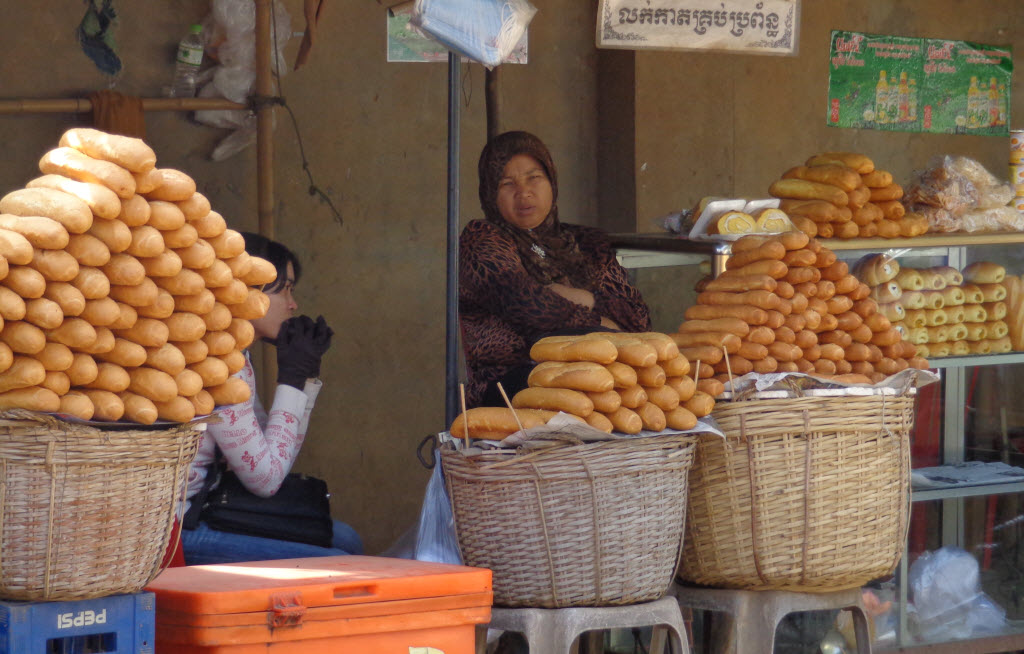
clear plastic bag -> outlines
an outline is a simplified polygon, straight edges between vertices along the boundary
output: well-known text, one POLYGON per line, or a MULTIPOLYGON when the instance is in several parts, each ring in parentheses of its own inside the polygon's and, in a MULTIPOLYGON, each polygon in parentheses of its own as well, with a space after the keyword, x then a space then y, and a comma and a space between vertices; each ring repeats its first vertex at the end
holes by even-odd
POLYGON ((442 466, 439 452, 435 447, 433 470, 425 494, 418 525, 416 541, 412 558, 422 561, 457 564, 462 564, 454 523, 454 519, 442 472, 442 466))
POLYGON ((960 548, 947 546, 932 552, 925 552, 911 566, 909 572, 910 590, 913 604, 910 613, 912 626, 920 637, 929 640, 965 639, 980 633, 998 632, 1005 627, 1005 611, 980 590, 978 562, 971 554, 960 548))
POLYGON ((536 12, 536 8, 527 0, 416 0, 410 20, 411 25, 449 49, 491 68, 500 64, 510 56, 523 35, 536 12))
MULTIPOLYGON (((207 98, 224 98, 237 103, 246 103, 254 90, 256 78, 255 47, 255 5, 249 0, 213 0, 210 13, 203 21, 204 32, 207 36, 207 54, 218 63, 208 74, 209 80, 201 88, 197 96, 207 98)), ((202 124, 237 130, 225 138, 214 150, 211 159, 218 161, 228 158, 255 142, 254 113, 249 110, 204 110, 195 112, 195 119, 202 124)), ((290 17, 281 0, 274 0, 272 7, 272 37, 274 42, 272 67, 282 76, 288 70, 283 51, 292 34, 290 17)))

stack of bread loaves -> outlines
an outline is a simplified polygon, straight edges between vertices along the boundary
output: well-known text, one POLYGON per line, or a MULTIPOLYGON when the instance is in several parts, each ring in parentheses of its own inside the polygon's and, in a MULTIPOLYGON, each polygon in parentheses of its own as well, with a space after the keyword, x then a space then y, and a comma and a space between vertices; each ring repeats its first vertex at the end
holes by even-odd
POLYGON ((1005 268, 998 264, 982 261, 970 264, 961 272, 950 266, 923 268, 901 267, 896 260, 884 254, 872 254, 861 258, 855 265, 853 272, 871 287, 871 296, 878 302, 882 310, 916 347, 918 356, 929 358, 1008 352, 1014 348, 1011 341, 1009 322, 1020 323, 1021 316, 1008 314, 1008 283, 1005 268))
MULTIPOLYGON (((544 424, 557 412, 567 413, 602 431, 634 434, 646 429, 652 431, 693 429, 699 418, 710 413, 714 405, 712 394, 698 388, 687 359, 668 335, 654 332, 636 333, 601 332, 580 336, 554 336, 541 339, 531 348, 530 358, 538 363, 528 376, 528 388, 519 391, 510 401, 524 428, 544 424)), ((464 438, 468 421, 470 436, 475 438, 496 437, 494 433, 518 431, 518 427, 510 409, 478 408, 467 411, 452 423, 452 435, 464 438)))
POLYGON ((910 237, 925 233, 928 226, 927 219, 917 214, 907 214, 901 200, 904 188, 893 181, 892 173, 876 168, 874 162, 864 154, 847 152, 827 152, 810 157, 805 164, 791 168, 769 187, 769 194, 781 199, 780 208, 787 213, 795 226, 811 236, 846 238, 879 236, 887 238, 910 237))
POLYGON ((270 300, 259 288, 277 277, 273 264, 245 253, 242 235, 228 227, 186 173, 157 166, 154 152, 142 140, 76 127, 64 133, 57 148, 46 153, 38 164, 43 175, 0 199, 0 371, 0 409, 22 408, 106 421, 125 420, 149 425, 159 419, 179 423, 211 412, 215 406, 245 401, 251 392, 244 380, 231 376, 245 365, 242 351, 255 338, 251 320, 264 316, 270 300))
POLYGON ((672 336, 685 356, 711 365, 707 371, 701 365, 697 377, 708 375, 721 382, 747 373, 800 372, 829 376, 852 383, 876 382, 907 367, 927 368, 927 361, 915 356, 915 350, 879 311, 876 302, 869 297, 870 289, 850 273, 846 263, 837 259, 836 254, 802 232, 791 232, 771 237, 747 236, 735 241, 724 273, 703 284, 695 305, 688 307, 678 333, 672 336))

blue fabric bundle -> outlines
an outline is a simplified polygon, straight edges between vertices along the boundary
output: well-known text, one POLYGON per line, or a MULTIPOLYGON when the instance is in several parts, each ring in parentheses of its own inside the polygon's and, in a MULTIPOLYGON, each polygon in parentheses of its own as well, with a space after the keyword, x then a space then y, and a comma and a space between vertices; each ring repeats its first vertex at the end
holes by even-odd
POLYGON ((491 68, 503 62, 514 49, 536 12, 536 8, 527 0, 416 0, 410 23, 432 38, 451 50, 491 68))

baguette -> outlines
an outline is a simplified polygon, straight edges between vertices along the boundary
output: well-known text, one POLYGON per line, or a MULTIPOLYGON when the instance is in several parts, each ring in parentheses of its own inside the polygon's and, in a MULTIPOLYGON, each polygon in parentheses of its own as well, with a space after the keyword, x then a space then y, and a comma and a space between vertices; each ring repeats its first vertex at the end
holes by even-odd
POLYGON ((512 406, 517 409, 521 408, 540 409, 557 412, 561 411, 585 418, 593 412, 595 407, 592 399, 582 392, 564 388, 553 388, 531 387, 519 391, 512 399, 512 406))
MULTIPOLYGON (((553 336, 540 339, 530 348, 530 358, 536 362, 547 361, 591 361, 604 364, 609 364, 616 360, 618 353, 616 347, 610 340, 602 338, 600 334, 592 334, 584 336, 553 336)), ((212 308, 196 313, 205 313, 213 309, 212 308)), ((215 303, 211 292, 210 299, 215 303)), ((217 303, 221 308, 226 305, 217 303)))
POLYGON ((58 411, 59 413, 72 416, 87 421, 93 418, 95 411, 95 407, 90 399, 85 394, 80 391, 69 391, 59 398, 60 403, 58 411))
POLYGON ((176 229, 163 231, 163 237, 167 247, 175 249, 187 248, 198 242, 198 234, 196 228, 187 223, 176 229))
POLYGON ((111 252, 105 243, 91 234, 84 233, 82 234, 70 234, 65 250, 74 257, 80 266, 99 267, 109 262, 111 252))
MULTIPOLYGON (((93 212, 88 204, 76 196, 54 188, 27 188, 13 191, 0 199, 0 213, 22 216, 44 216, 56 221, 65 227, 66 231, 81 233, 88 229, 93 220, 93 212)), ((116 196, 112 199, 117 202, 116 196)))
MULTIPOLYGON (((211 245, 202 238, 198 239, 188 247, 180 248, 174 250, 181 260, 184 267, 196 270, 201 274, 217 262, 221 264, 216 275, 211 277, 216 281, 220 280, 226 270, 230 277, 230 269, 226 263, 217 259, 216 254, 211 245)), ((224 284, 215 284, 219 286, 224 284)))
POLYGON ((59 305, 55 302, 42 297, 31 299, 25 302, 25 321, 42 329, 52 329, 60 325, 64 319, 64 315, 59 305))
POLYGON ((168 318, 174 314, 176 305, 176 298, 164 289, 158 289, 156 296, 151 303, 141 306, 136 309, 138 316, 162 320, 168 318))
POLYGON ((179 202, 187 200, 196 192, 196 185, 194 180, 186 174, 178 170, 169 168, 154 168, 160 172, 161 184, 146 194, 149 199, 173 202, 179 202))
POLYGON ((537 386, 549 388, 566 388, 575 390, 595 392, 601 392, 614 389, 614 378, 605 366, 592 362, 541 362, 529 373, 528 382, 529 386, 537 386))
POLYGON ((152 424, 159 418, 156 406, 153 401, 140 395, 125 390, 118 395, 122 402, 124 407, 124 412, 123 417, 131 421, 142 424, 152 424))
POLYGON ((595 411, 585 418, 588 425, 606 433, 611 433, 614 429, 611 422, 605 414, 595 411))
POLYGON ((156 161, 156 154, 142 139, 103 132, 95 129, 78 127, 67 130, 61 137, 59 145, 63 147, 70 147, 83 153, 89 157, 113 163, 133 173, 144 173, 154 168, 156 161))
POLYGON ((150 216, 148 224, 157 229, 163 231, 175 230, 186 224, 186 220, 183 211, 176 205, 171 202, 151 199, 149 202, 150 210, 150 216))
POLYGON ((132 392, 143 396, 155 402, 167 402, 177 396, 177 386, 172 376, 163 371, 143 366, 129 371, 130 383, 127 388, 132 392))
POLYGON ((109 391, 113 393, 117 393, 128 389, 130 381, 129 373, 126 369, 113 363, 107 362, 102 362, 97 365, 98 375, 92 382, 84 385, 87 388, 109 391))
POLYGON ((163 173, 158 168, 153 168, 148 171, 141 173, 133 173, 136 183, 136 190, 138 194, 148 194, 163 184, 163 173))
POLYGON ((125 413, 124 403, 118 395, 112 392, 100 389, 83 389, 81 392, 87 396, 94 406, 94 414, 93 419, 101 421, 109 421, 113 422, 121 419, 125 413))
POLYGON ((244 354, 237 349, 224 355, 217 357, 220 360, 227 366, 229 375, 234 375, 244 368, 246 364, 246 359, 244 354))
POLYGON ((210 311, 200 314, 206 326, 207 331, 224 331, 229 328, 234 318, 227 306, 216 301, 210 311))
POLYGON ((186 397, 191 397, 197 394, 203 390, 203 381, 200 375, 192 370, 182 369, 180 372, 173 376, 178 389, 178 395, 186 397))
POLYGON ((59 411, 61 404, 59 396, 47 388, 34 386, 7 391, 0 394, 0 410, 19 409, 25 409, 33 411, 53 413, 59 411))
POLYGON ((587 418, 594 412, 605 413, 609 413, 613 412, 621 406, 622 400, 621 395, 614 390, 597 393, 593 392, 585 393, 586 397, 591 401, 593 407, 592 412, 582 417, 587 418))
POLYGON ((619 409, 606 415, 613 426, 613 430, 621 433, 630 434, 636 434, 643 430, 643 420, 634 410, 621 406, 619 409))
POLYGON ((189 399, 181 396, 177 396, 166 402, 154 402, 160 419, 172 422, 182 423, 192 420, 195 416, 195 407, 189 399))
POLYGON ((635 411, 641 419, 642 428, 650 431, 659 432, 664 430, 666 426, 666 417, 663 410, 651 402, 647 402, 640 406, 635 411))
POLYGON ((211 205, 207 197, 198 191, 191 195, 188 199, 175 202, 182 211, 188 221, 193 221, 206 215, 211 209, 211 205))
POLYGON ((196 415, 198 416, 209 415, 215 410, 215 403, 213 398, 208 391, 204 390, 189 398, 196 410, 196 415))
POLYGON ((174 277, 183 269, 183 262, 178 254, 173 250, 165 250, 155 256, 139 259, 146 271, 146 274, 151 277, 174 277))

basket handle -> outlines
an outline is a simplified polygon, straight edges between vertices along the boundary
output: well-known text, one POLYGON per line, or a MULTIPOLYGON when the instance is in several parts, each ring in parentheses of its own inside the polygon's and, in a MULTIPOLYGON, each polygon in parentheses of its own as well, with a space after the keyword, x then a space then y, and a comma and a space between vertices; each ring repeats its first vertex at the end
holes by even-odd
POLYGON ((758 532, 759 532, 756 496, 755 497, 756 487, 755 481, 756 473, 756 464, 754 454, 752 450, 751 440, 747 435, 745 427, 745 414, 741 413, 739 417, 740 425, 740 436, 746 447, 749 468, 748 475, 750 498, 751 537, 754 563, 756 573, 763 584, 767 585, 768 581, 762 570, 759 553, 758 532))

